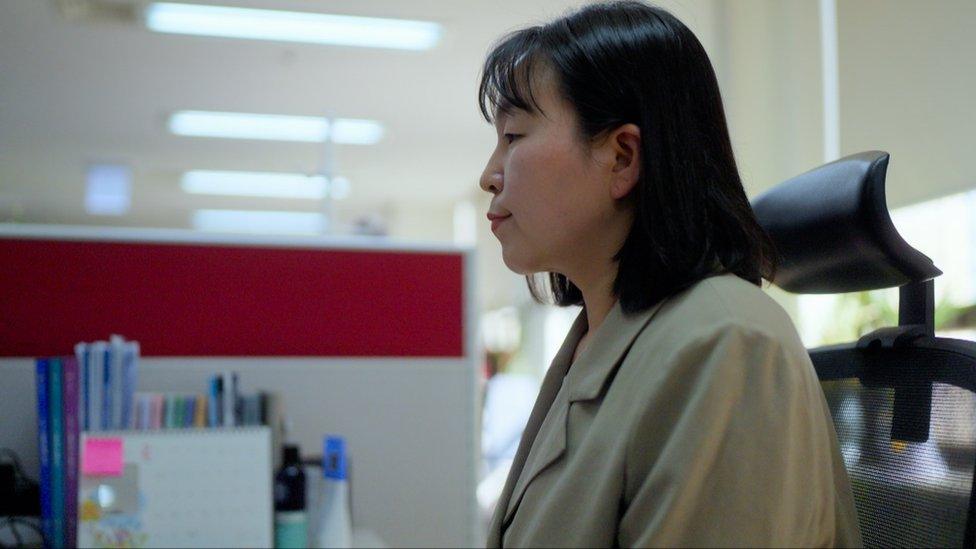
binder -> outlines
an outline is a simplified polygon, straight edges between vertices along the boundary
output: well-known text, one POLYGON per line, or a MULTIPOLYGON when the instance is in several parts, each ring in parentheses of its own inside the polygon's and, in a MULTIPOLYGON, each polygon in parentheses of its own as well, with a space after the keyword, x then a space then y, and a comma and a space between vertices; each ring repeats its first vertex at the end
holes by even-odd
POLYGON ((79 397, 80 401, 79 414, 79 429, 86 432, 89 428, 89 410, 87 404, 90 398, 89 383, 89 366, 88 361, 89 345, 82 342, 75 345, 75 356, 78 364, 79 372, 79 397))
POLYGON ((139 342, 124 342, 122 349, 122 368, 121 391, 121 416, 120 423, 116 428, 123 429, 132 429, 135 424, 134 397, 137 384, 137 378, 138 366, 137 361, 140 353, 139 342))
POLYGON ((54 538, 51 490, 51 461, 52 463, 49 417, 49 361, 45 358, 38 358, 36 362, 36 383, 38 416, 38 435, 39 449, 41 522, 44 541, 44 546, 48 548, 52 547, 54 538))
POLYGON ((238 416, 239 396, 238 377, 236 372, 226 371, 222 373, 223 381, 222 385, 223 389, 223 427, 232 427, 238 425, 238 416))
POLYGON ((163 417, 165 405, 165 401, 163 395, 159 394, 154 394, 151 401, 151 414, 150 429, 161 429, 163 426, 163 417))
POLYGON ((123 370, 123 362, 125 347, 123 337, 113 334, 110 338, 108 369, 110 373, 108 389, 110 396, 109 403, 109 429, 121 429, 126 428, 123 423, 123 410, 125 406, 124 389, 124 382, 125 374, 123 370))
POLYGON ((108 426, 106 421, 107 416, 106 409, 105 387, 107 371, 105 366, 107 350, 107 343, 103 341, 96 341, 89 346, 89 353, 88 360, 90 368, 89 373, 89 384, 90 398, 88 402, 89 416, 89 431, 107 430, 108 426))
POLYGON ((79 548, 94 547, 107 540, 127 542, 127 546, 158 547, 271 547, 273 543, 272 451, 270 430, 264 426, 251 428, 179 429, 152 432, 134 431, 114 431, 83 434, 82 451, 89 440, 120 440, 124 468, 121 476, 101 476, 83 473, 78 496, 79 520, 79 548), (100 485, 109 485, 116 495, 116 501, 103 508, 97 495, 100 485))
POLYGON ((48 365, 48 387, 49 391, 48 396, 50 439, 50 501, 52 517, 52 537, 51 544, 55 547, 65 547, 65 470, 63 404, 63 380, 62 363, 60 358, 50 358, 48 365))
POLYGON ((182 421, 180 426, 185 428, 193 426, 194 413, 196 408, 196 396, 186 396, 184 399, 184 403, 182 421))
POLYGON ((223 405, 222 401, 223 395, 223 383, 220 376, 214 374, 210 380, 208 406, 208 426, 213 427, 221 426, 223 423, 222 415, 223 405))
POLYGON ((207 409, 208 401, 205 395, 199 394, 196 397, 194 413, 193 426, 197 428, 202 428, 207 426, 207 409))
POLYGON ((79 371, 77 359, 73 357, 65 357, 62 362, 63 372, 62 394, 64 430, 64 507, 65 542, 67 547, 76 547, 77 494, 79 462, 79 371))

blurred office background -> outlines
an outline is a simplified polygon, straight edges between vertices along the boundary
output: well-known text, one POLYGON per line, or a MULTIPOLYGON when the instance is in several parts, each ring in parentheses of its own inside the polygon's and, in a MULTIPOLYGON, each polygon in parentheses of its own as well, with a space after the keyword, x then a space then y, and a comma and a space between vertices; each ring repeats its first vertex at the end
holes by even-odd
MULTIPOLYGON (((369 0, 207 0, 209 5, 413 20, 436 23, 436 37, 429 48, 363 47, 153 32, 142 15, 151 2, 140 0, 0 0, 0 223, 82 225, 271 234, 319 234, 449 243, 476 249, 478 306, 486 378, 494 376, 487 396, 479 497, 487 511, 498 490, 541 377, 577 312, 540 305, 531 301, 523 278, 508 272, 485 217, 490 197, 478 188, 478 179, 496 136, 479 115, 475 98, 480 66, 491 43, 506 31, 548 20, 582 3, 563 0, 369 0), (193 113, 242 113, 331 119, 331 139, 281 134, 277 139, 193 136, 193 113)), ((700 37, 718 75, 740 170, 749 196, 840 156, 866 150, 889 151, 888 202, 899 231, 947 274, 936 280, 937 332, 976 339, 976 135, 972 90, 976 89, 976 3, 966 0, 660 0, 700 37)), ((849 339, 896 320, 897 291, 798 299, 772 287, 769 291, 791 313, 808 347, 849 339)))

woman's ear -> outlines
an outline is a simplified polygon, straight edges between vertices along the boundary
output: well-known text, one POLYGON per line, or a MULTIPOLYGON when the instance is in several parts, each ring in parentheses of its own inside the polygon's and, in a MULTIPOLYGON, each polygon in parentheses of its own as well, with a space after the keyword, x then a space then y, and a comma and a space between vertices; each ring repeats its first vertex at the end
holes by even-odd
POLYGON ((640 129, 636 124, 629 123, 621 126, 612 132, 606 144, 611 147, 614 160, 611 171, 610 191, 613 199, 621 199, 628 195, 636 185, 639 180, 641 169, 641 138, 640 129))

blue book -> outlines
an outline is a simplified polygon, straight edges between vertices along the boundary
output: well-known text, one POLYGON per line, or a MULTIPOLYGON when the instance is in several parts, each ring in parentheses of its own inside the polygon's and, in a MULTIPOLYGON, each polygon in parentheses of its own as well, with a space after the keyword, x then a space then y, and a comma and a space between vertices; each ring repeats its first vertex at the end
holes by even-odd
POLYGON ((88 431, 90 424, 90 417, 88 405, 88 401, 90 397, 89 389, 90 385, 88 357, 89 353, 89 346, 85 343, 78 343, 75 347, 75 354, 79 369, 79 380, 80 384, 79 391, 79 427, 81 431, 88 431))
POLYGON ((40 471, 40 492, 41 522, 45 549, 53 547, 53 528, 51 500, 51 456, 49 422, 49 408, 48 403, 49 387, 48 360, 44 358, 37 358, 36 363, 36 381, 38 421, 38 432, 40 471))
POLYGON ((213 375, 210 379, 208 406, 208 427, 217 427, 221 426, 222 422, 221 412, 222 408, 222 381, 219 375, 213 375))
POLYGON ((222 425, 225 427, 233 427, 239 425, 239 402, 238 377, 236 372, 225 371, 221 373, 223 380, 222 386, 223 390, 223 420, 222 425))
POLYGON ((139 346, 138 342, 125 342, 123 346, 121 393, 121 423, 118 428, 125 429, 129 429, 135 427, 135 422, 134 397, 137 384, 137 369, 139 353, 139 346))
POLYGON ((149 395, 145 393, 138 393, 134 395, 134 403, 135 417, 133 429, 142 430, 148 429, 149 409, 149 395))
POLYGON ((80 383, 79 366, 75 357, 71 356, 62 358, 63 384, 62 382, 63 398, 65 473, 65 512, 65 542, 67 547, 77 547, 77 526, 78 476, 80 467, 79 456, 79 389, 80 383))
POLYGON ((187 428, 193 426, 193 421, 196 404, 196 396, 186 396, 184 402, 184 408, 183 419, 181 427, 187 428))
POLYGON ((88 365, 88 398, 87 407, 89 419, 88 431, 94 431, 104 430, 103 412, 104 404, 104 360, 107 344, 103 341, 97 341, 88 345, 87 361, 88 365))
POLYGON ((111 347, 107 345, 104 350, 103 355, 98 359, 102 361, 103 369, 103 373, 101 393, 102 398, 101 409, 101 430, 109 430, 113 429, 112 419, 113 401, 112 389, 113 375, 111 364, 111 347))
POLYGON ((50 468, 52 523, 52 546, 57 547, 65 547, 65 474, 66 470, 64 440, 64 413, 62 400, 63 382, 61 358, 50 358, 49 363, 49 382, 48 405, 50 413, 49 417, 51 464, 50 468))
POLYGON ((110 354, 109 360, 111 375, 110 385, 111 401, 110 429, 124 429, 128 426, 123 422, 123 412, 125 408, 125 397, 124 393, 125 379, 125 342, 123 336, 112 335, 109 342, 110 354))

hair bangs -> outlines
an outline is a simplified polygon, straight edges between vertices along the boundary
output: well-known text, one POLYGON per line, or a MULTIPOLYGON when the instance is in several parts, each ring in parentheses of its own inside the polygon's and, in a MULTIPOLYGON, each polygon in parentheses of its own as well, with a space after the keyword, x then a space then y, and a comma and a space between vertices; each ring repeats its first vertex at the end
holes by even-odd
POLYGON ((479 105, 482 115, 491 124, 498 112, 506 113, 517 109, 532 113, 542 110, 534 96, 532 84, 537 63, 541 57, 540 42, 540 27, 532 27, 508 34, 495 45, 487 57, 483 68, 479 90, 479 105))

